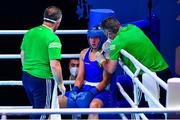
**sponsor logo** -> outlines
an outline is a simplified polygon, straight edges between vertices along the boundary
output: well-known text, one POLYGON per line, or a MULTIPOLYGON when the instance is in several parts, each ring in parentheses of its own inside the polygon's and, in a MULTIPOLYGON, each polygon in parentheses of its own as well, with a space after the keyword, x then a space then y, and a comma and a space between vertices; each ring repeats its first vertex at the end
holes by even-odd
POLYGON ((89 65, 91 63, 85 62, 85 64, 89 65))
POLYGON ((110 50, 114 50, 116 47, 116 45, 110 45, 110 50))

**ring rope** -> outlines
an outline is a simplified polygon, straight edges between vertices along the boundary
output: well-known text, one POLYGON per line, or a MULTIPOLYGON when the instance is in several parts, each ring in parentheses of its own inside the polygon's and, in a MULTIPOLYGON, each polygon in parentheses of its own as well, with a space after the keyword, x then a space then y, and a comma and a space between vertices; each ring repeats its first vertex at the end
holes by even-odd
MULTIPOLYGON (((22 84, 23 86, 22 81, 9 80, 7 81, 0 81, 0 86, 22 86, 22 84)), ((74 80, 64 80, 64 84, 67 85, 74 84, 74 80)))
POLYGON ((135 56, 133 56, 126 51, 122 49, 121 52, 123 55, 131 60, 131 63, 132 61, 134 65, 140 68, 142 68, 140 69, 147 73, 157 81, 155 82, 158 82, 166 91, 167 89, 167 84, 162 80, 160 78, 153 74, 153 72, 151 72, 148 68, 143 65, 137 60, 133 57, 135 56))
MULTIPOLYGON (((26 30, 0 30, 0 35, 22 35, 26 33, 28 31, 26 30)), ((56 30, 56 32, 54 33, 59 34, 87 34, 87 30, 56 30)))
POLYGON ((113 114, 118 113, 130 114, 133 113, 158 113, 156 114, 165 113, 180 113, 180 108, 178 107, 176 108, 69 108, 53 109, 0 109, 0 114, 13 115, 17 115, 34 114, 81 114, 79 113, 83 114, 98 113, 106 114, 109 113, 113 114))
MULTIPOLYGON (((158 107, 163 108, 165 107, 163 106, 162 106, 158 100, 154 98, 154 97, 143 85, 139 80, 130 70, 120 59, 119 62, 120 65, 127 74, 132 78, 134 84, 135 81, 135 84, 133 85, 136 85, 141 89, 144 94, 148 95, 149 98, 150 96, 150 98, 158 107)), ((129 58, 137 67, 142 68, 143 71, 149 74, 149 72, 151 73, 151 71, 144 66, 131 55, 127 52, 125 50, 121 50, 121 53, 125 56, 129 58)), ((155 74, 150 74, 151 76, 153 75, 153 78, 155 78, 157 82, 158 81, 162 81, 161 79, 154 75, 155 74), (156 79, 157 77, 158 79, 156 79)), ((135 93, 135 101, 138 97, 135 93)), ((168 85, 166 83, 165 82, 166 86, 168 85)), ((167 88, 168 87, 166 87, 165 91, 167 88)))
MULTIPOLYGON (((128 101, 132 108, 138 108, 138 107, 129 96, 124 90, 122 86, 121 87, 120 83, 117 83, 117 85, 119 89, 119 90, 125 99, 128 101)), ((143 120, 148 120, 148 118, 142 113, 138 114, 142 117, 140 118, 143 118, 143 120)))
MULTIPOLYGON (((0 59, 20 59, 21 58, 20 54, 0 54, 0 59)), ((62 54, 62 56, 61 54, 62 58, 79 58, 80 54, 62 54)))

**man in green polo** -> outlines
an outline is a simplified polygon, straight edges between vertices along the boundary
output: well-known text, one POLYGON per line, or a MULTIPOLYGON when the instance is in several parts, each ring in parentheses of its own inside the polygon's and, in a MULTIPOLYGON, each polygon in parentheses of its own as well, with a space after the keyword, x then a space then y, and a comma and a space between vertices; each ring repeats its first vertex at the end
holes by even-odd
MULTIPOLYGON (((60 62, 61 56, 61 50, 62 46, 60 41, 58 37, 54 32, 56 31, 60 24, 62 18, 62 14, 61 10, 57 7, 53 6, 49 6, 51 7, 46 8, 44 12, 44 20, 42 25, 35 27, 31 29, 26 33, 25 33, 21 46, 21 52, 22 70, 23 72, 22 77, 23 85, 27 94, 29 100, 33 107, 34 108, 50 108, 50 105, 52 97, 52 93, 55 81, 57 83, 58 87, 62 94, 66 93, 65 92, 65 89, 63 81, 62 70, 60 62)), ((45 115, 30 115, 31 119, 46 119, 49 118, 45 115)))

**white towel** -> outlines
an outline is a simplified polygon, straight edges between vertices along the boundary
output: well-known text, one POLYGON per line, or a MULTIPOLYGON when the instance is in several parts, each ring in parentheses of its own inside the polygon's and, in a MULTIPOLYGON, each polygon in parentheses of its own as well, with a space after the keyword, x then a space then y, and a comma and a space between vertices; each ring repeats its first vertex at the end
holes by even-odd
MULTIPOLYGON (((60 108, 58 100, 58 96, 57 89, 58 89, 56 81, 55 80, 55 85, 54 86, 52 98, 51 109, 59 109, 60 108)), ((59 114, 51 114, 50 116, 50 120, 61 120, 61 115, 59 114)))
MULTIPOLYGON (((160 90, 159 85, 151 76, 146 73, 145 72, 142 76, 142 84, 148 89, 146 90, 150 90, 149 91, 155 98, 156 99, 159 101, 160 95, 160 90)), ((147 101, 150 108, 154 108, 158 106, 155 104, 154 103, 147 95, 144 95, 146 101, 147 101)), ((155 72, 154 74, 156 74, 155 72)))

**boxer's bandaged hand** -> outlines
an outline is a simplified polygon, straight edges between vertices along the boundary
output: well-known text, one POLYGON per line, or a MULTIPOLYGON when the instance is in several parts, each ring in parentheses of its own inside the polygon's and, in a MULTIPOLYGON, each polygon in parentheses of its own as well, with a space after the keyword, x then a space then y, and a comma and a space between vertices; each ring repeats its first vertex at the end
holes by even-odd
POLYGON ((61 91, 62 96, 64 96, 66 91, 66 89, 63 83, 59 83, 58 86, 60 93, 61 91))
POLYGON ((102 54, 101 52, 96 52, 95 56, 96 54, 96 60, 101 66, 102 64, 102 63, 106 61, 106 60, 102 54))

